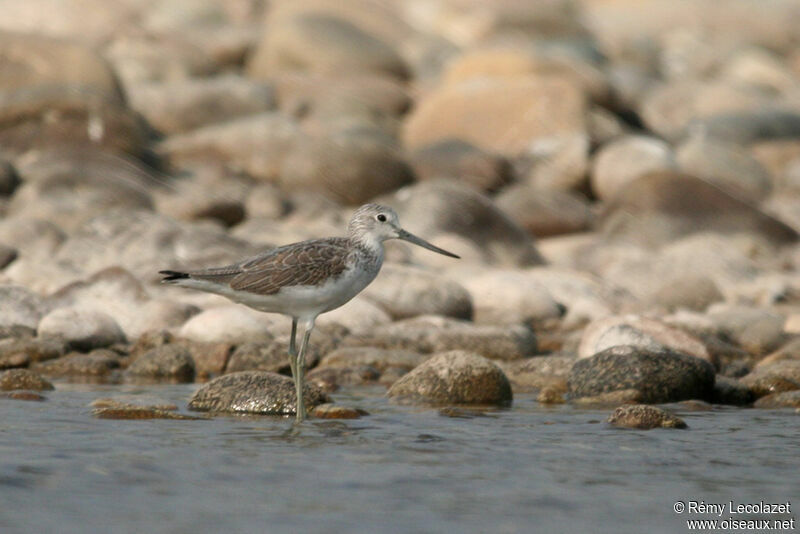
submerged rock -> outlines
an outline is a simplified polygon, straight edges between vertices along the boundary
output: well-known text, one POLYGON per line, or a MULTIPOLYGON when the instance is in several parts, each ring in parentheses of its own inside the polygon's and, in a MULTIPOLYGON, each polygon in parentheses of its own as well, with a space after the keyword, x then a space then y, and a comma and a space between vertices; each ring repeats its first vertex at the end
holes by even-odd
POLYGON ((325 419, 356 419, 369 414, 361 409, 328 403, 317 405, 310 413, 311 418, 325 419))
POLYGON ((674 402, 690 399, 705 399, 710 397, 713 389, 715 374, 713 366, 707 361, 666 349, 647 349, 629 346, 617 346, 605 350, 589 358, 578 360, 573 367, 568 380, 570 395, 574 397, 588 397, 619 390, 635 390, 641 393, 640 402, 648 404, 674 402))
POLYGON ((677 428, 682 429, 687 428, 686 423, 681 419, 660 408, 647 405, 629 405, 619 407, 608 417, 607 422, 617 427, 630 428, 645 430, 656 428, 677 428))
MULTIPOLYGON (((294 383, 291 378, 274 373, 262 371, 242 371, 221 376, 202 386, 192 397, 189 403, 190 410, 242 414, 279 415, 294 415, 296 411, 296 396, 294 383)), ((307 409, 312 410, 316 405, 328 402, 328 396, 314 385, 306 384, 304 391, 304 398, 307 409)))
POLYGON ((461 350, 456 350, 435 355, 396 382, 387 392, 387 396, 401 403, 445 404, 509 405, 512 401, 512 393, 510 384, 506 376, 498 366, 489 360, 477 354, 461 350))
POLYGON ((31 366, 32 370, 51 376, 60 377, 91 377, 96 378, 100 377, 107 378, 112 372, 120 367, 120 362, 117 355, 109 351, 101 349, 88 354, 72 353, 60 358, 38 363, 31 366))

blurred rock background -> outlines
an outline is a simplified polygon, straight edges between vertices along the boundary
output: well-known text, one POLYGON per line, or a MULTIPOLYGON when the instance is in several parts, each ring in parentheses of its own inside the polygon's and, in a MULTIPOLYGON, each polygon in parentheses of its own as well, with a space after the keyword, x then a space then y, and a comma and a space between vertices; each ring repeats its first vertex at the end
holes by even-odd
POLYGON ((158 269, 220 265, 267 247, 313 237, 341 235, 351 211, 362 202, 377 201, 394 206, 406 228, 464 257, 457 262, 397 243, 387 244, 388 264, 376 282, 350 304, 321 318, 315 339, 322 386, 376 381, 388 385, 421 362, 415 355, 462 350, 496 360, 516 391, 548 387, 577 396, 634 388, 648 402, 681 400, 670 393, 643 396, 637 384, 588 385, 568 380, 575 360, 603 353, 606 367, 690 355, 709 366, 655 366, 697 386, 687 395, 743 403, 738 381, 717 379, 713 398, 706 374, 749 379, 744 388, 758 396, 800 388, 797 368, 800 321, 800 5, 794 0, 496 0, 207 1, 0 0, 0 270, 0 368, 31 367, 54 375, 170 377, 186 381, 249 369, 288 372, 274 355, 288 333, 285 318, 258 314, 217 297, 157 286, 158 269), (139 357, 161 347, 164 352, 134 366, 139 357), (357 357, 341 357, 347 346, 357 357))

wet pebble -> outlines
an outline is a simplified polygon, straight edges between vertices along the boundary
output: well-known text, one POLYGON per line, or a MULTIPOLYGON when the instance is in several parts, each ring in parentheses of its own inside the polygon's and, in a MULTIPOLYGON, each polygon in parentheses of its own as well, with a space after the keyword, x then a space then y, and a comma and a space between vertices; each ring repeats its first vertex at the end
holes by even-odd
POLYGON ((640 430, 649 430, 655 428, 672 428, 683 429, 687 428, 686 423, 681 419, 673 415, 665 410, 654 406, 644 405, 626 405, 618 408, 608 417, 607 422, 616 427, 639 429, 640 430))

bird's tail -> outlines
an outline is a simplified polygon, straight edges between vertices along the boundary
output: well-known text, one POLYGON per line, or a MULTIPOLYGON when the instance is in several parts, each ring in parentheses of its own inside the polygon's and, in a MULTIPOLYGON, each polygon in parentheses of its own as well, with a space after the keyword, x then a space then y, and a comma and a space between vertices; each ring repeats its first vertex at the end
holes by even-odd
POLYGON ((188 273, 176 271, 168 270, 163 270, 158 272, 165 277, 160 281, 163 283, 173 283, 178 280, 187 279, 191 277, 188 273))

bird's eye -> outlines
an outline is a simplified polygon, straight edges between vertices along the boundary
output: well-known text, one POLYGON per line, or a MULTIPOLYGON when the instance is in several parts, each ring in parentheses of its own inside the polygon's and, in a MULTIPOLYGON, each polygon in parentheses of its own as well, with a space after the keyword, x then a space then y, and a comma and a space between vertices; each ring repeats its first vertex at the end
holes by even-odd
POLYGON ((387 218, 386 215, 382 214, 378 214, 376 217, 377 220, 381 222, 386 222, 387 218))

